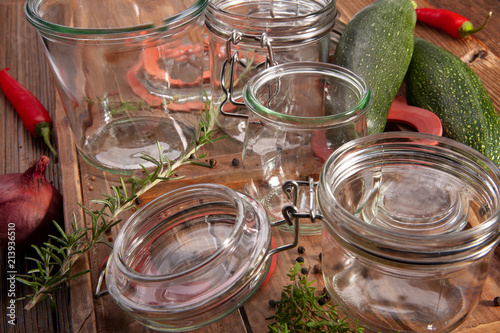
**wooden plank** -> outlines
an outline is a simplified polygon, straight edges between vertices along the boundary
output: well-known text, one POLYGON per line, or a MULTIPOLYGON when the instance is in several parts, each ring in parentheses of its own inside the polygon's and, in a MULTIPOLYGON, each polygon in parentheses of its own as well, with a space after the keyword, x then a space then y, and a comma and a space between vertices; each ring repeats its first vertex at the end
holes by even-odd
MULTIPOLYGON (((49 68, 35 31, 25 20, 23 12, 24 0, 0 1, 0 11, 2 18, 0 22, 0 30, 2 34, 0 41, 0 69, 10 67, 9 73, 35 95, 48 110, 51 116, 55 117, 55 89, 49 68)), ((46 171, 46 177, 55 187, 60 189, 62 182, 59 171, 59 164, 53 162, 51 153, 40 138, 34 138, 24 127, 12 106, 0 91, 0 174, 24 172, 34 160, 44 154, 52 159, 46 171)), ((7 323, 5 312, 8 299, 6 295, 6 267, 4 258, 5 250, 0 250, 1 261, 0 304, 0 332, 52 332, 56 326, 52 319, 48 300, 40 303, 37 307, 29 311, 24 310, 27 300, 16 303, 16 325, 11 325, 7 323)), ((60 332, 70 332, 70 316, 67 304, 69 300, 69 291, 65 289, 55 293, 56 305, 60 307, 58 311, 57 326, 60 332)), ((24 273, 33 268, 33 263, 26 260, 26 256, 34 256, 33 252, 17 252, 16 263, 19 273, 24 273)), ((16 282, 16 297, 20 297, 32 292, 30 288, 16 282)))
MULTIPOLYGON (((10 73, 19 80, 38 97, 56 119, 57 145, 64 158, 60 163, 48 165, 47 177, 62 191, 65 198, 66 225, 70 222, 72 213, 76 213, 79 223, 84 223, 82 211, 75 203, 80 202, 88 205, 91 198, 97 198, 103 193, 109 193, 109 185, 116 182, 117 178, 88 168, 75 153, 67 128, 61 130, 63 115, 59 104, 56 115, 56 101, 54 84, 35 31, 25 20, 22 9, 25 0, 9 0, 0 3, 0 12, 4 18, 0 23, 0 29, 3 33, 0 43, 0 68, 11 66, 10 73)), ((494 18, 500 13, 498 0, 459 1, 448 0, 417 1, 422 6, 429 4, 447 6, 466 16, 474 17, 473 23, 477 26, 486 11, 493 10, 494 16, 486 28, 472 38, 457 41, 430 27, 418 23, 416 33, 449 50, 463 59, 476 59, 470 65, 480 76, 500 112, 499 64, 498 59, 500 45, 498 39, 500 21, 494 18)), ((78 263, 79 269, 92 268, 92 273, 71 284, 71 299, 66 289, 56 294, 59 317, 60 332, 103 332, 148 331, 123 313, 108 296, 94 302, 92 296, 98 273, 96 268, 108 250, 103 247, 98 247, 78 263)), ((5 98, 0 93, 0 136, 0 173, 21 172, 40 154, 51 154, 40 139, 34 139, 25 129, 5 98)), ((204 181, 229 184, 236 187, 240 186, 241 170, 228 164, 239 153, 225 146, 228 140, 216 144, 210 151, 210 157, 217 157, 219 163, 215 169, 184 168, 179 172, 188 176, 184 180, 157 187, 145 197, 145 202, 174 187, 204 181)), ((293 250, 278 255, 278 268, 269 281, 244 307, 244 315, 254 332, 266 331, 267 323, 263 318, 272 313, 266 302, 271 298, 277 299, 282 286, 288 283, 286 274, 298 254, 293 250)), ((499 255, 497 250, 489 277, 479 305, 468 320, 459 328, 459 332, 491 333, 500 331, 498 309, 491 306, 492 297, 500 295, 499 283, 500 279, 499 255), (497 322, 487 324, 493 319, 497 322)), ((16 313, 18 324, 14 327, 7 326, 5 321, 0 322, 0 332, 50 332, 53 326, 47 301, 30 311, 25 311, 19 306, 16 313)), ((239 312, 235 312, 229 316, 199 331, 211 332, 246 331, 245 324, 239 312)), ((347 19, 372 0, 353 0, 336 3, 347 19)), ((301 240, 307 251, 305 255, 306 263, 316 263, 318 253, 314 246, 319 243, 319 237, 301 240)), ((0 315, 4 318, 6 297, 2 291, 0 315)), ((286 242, 287 237, 275 232, 278 244, 286 242)), ((5 256, 1 256, 2 278, 5 272, 5 256)), ((18 285, 20 296, 27 293, 28 289, 18 285)), ((5 280, 1 280, 0 287, 5 291, 5 280)), ((109 236, 113 238, 118 231, 117 227, 109 236)), ((18 260, 24 260, 24 255, 20 255, 18 260)), ((22 270, 27 266, 23 261, 22 270)), ((321 283, 321 276, 316 279, 321 283)))
MULTIPOLYGON (((84 228, 89 226, 85 224, 83 209, 77 204, 83 202, 79 165, 77 153, 69 125, 59 98, 57 98, 57 108, 55 126, 55 131, 57 134, 57 140, 60 156, 60 170, 62 181, 64 185, 61 190, 65 203, 64 211, 65 217, 65 229, 67 233, 71 232, 73 219, 75 219, 79 228, 84 228)), ((96 328, 96 323, 92 292, 92 287, 90 275, 86 274, 75 280, 70 282, 71 297, 70 302, 72 332, 79 333, 95 332, 96 328)), ((75 264, 73 274, 90 268, 88 255, 83 255, 75 264)))

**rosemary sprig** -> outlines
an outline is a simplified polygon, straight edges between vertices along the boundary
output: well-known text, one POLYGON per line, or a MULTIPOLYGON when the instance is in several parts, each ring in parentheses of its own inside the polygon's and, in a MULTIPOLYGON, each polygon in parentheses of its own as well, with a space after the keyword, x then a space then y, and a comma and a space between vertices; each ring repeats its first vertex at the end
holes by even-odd
POLYGON ((205 110, 200 120, 197 138, 173 164, 167 157, 163 155, 161 146, 158 144, 159 159, 156 159, 149 155, 143 155, 143 159, 154 164, 156 168, 151 172, 142 166, 145 176, 144 178, 133 176, 126 179, 120 178, 120 185, 111 187, 113 195, 103 195, 104 199, 91 201, 100 204, 102 208, 93 210, 80 204, 84 211, 91 218, 91 227, 85 228, 78 227, 75 214, 73 215, 72 230, 67 235, 57 222, 53 221, 59 233, 58 237, 50 234, 49 240, 40 247, 32 246, 36 252, 38 258, 26 258, 35 262, 36 266, 25 275, 16 276, 16 280, 31 287, 34 292, 20 299, 29 298, 29 303, 24 307, 27 311, 48 297, 52 300, 55 292, 79 276, 86 274, 89 270, 76 273, 72 272, 75 262, 97 244, 104 244, 111 247, 105 240, 105 233, 122 220, 116 218, 120 213, 135 207, 135 199, 162 181, 177 178, 173 176, 176 169, 183 165, 195 163, 206 155, 205 154, 195 157, 201 147, 223 138, 211 138, 214 132, 215 116, 212 112, 212 105, 206 105, 205 110), (126 183, 131 183, 130 194, 126 188, 126 183))
POLYGON ((351 333, 359 333, 364 332, 364 327, 358 327, 357 319, 352 329, 346 318, 339 315, 335 305, 329 304, 329 301, 321 305, 320 300, 325 300, 325 295, 315 295, 316 288, 312 287, 314 281, 308 282, 307 276, 301 273, 302 263, 297 262, 291 269, 288 274, 292 283, 284 288, 281 295, 281 300, 275 303, 276 307, 276 311, 275 315, 266 319, 275 321, 268 325, 269 332, 275 333, 296 332, 328 332, 351 333))

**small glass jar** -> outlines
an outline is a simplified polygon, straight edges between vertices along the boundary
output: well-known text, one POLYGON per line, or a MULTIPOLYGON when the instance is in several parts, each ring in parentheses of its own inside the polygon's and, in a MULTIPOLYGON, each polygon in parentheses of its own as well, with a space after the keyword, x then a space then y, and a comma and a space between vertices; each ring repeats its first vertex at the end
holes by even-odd
POLYGON ((130 174, 144 166, 153 167, 152 163, 142 159, 144 153, 154 157, 158 156, 158 142, 161 147, 162 153, 173 160, 180 156, 195 138, 203 106, 202 88, 203 84, 202 71, 204 56, 204 12, 209 0, 194 0, 175 2, 120 0, 103 2, 99 0, 27 0, 25 7, 26 18, 38 31, 46 52, 78 151, 86 161, 102 170, 122 174, 130 174))
POLYGON ((446 138, 418 133, 391 132, 369 136, 349 142, 334 152, 322 168, 318 189, 318 203, 324 218, 324 231, 322 241, 322 268, 326 286, 332 298, 348 316, 376 331, 391 332, 449 332, 462 323, 478 302, 489 270, 490 261, 500 237, 500 171, 496 165, 476 151, 462 144, 446 138))
MULTIPOLYGON (((366 114, 372 105, 373 97, 371 91, 362 78, 348 70, 332 64, 315 62, 297 62, 274 66, 257 74, 247 82, 243 94, 244 99, 250 113, 242 154, 242 165, 247 173, 243 181, 245 192, 262 203, 272 220, 281 220, 281 208, 292 203, 301 212, 315 211, 314 202, 308 194, 314 191, 314 184, 309 185, 309 179, 318 180, 322 165, 336 148, 348 141, 366 135, 366 114), (304 186, 297 186, 292 194, 281 189, 288 181, 305 182, 304 186)), ((321 223, 303 220, 300 225, 301 234, 317 234, 321 232, 321 223)))
POLYGON ((269 271, 273 254, 296 246, 298 242, 298 228, 293 243, 272 249, 271 225, 263 208, 258 202, 244 194, 216 184, 196 184, 174 190, 155 199, 137 211, 125 224, 116 238, 114 248, 106 269, 106 284, 110 295, 122 309, 144 325, 156 330, 172 332, 188 331, 201 327, 217 320, 237 309, 256 292, 264 281, 269 271))
POLYGON ((307 0, 298 2, 293 0, 270 0, 256 1, 214 0, 209 3, 206 12, 206 22, 209 44, 212 101, 214 108, 220 111, 217 120, 218 127, 232 138, 240 142, 244 139, 247 111, 242 100, 242 89, 247 81, 258 72, 272 65, 300 61, 314 61, 327 62, 329 58, 330 44, 330 36, 336 21, 336 0, 307 0))

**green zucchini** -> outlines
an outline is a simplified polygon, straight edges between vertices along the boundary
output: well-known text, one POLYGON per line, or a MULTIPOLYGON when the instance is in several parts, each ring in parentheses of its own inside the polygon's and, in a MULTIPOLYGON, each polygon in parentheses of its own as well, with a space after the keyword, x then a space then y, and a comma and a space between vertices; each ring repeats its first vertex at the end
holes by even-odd
POLYGON ((500 117, 482 82, 474 71, 460 59, 448 51, 432 43, 420 38, 416 38, 413 57, 407 72, 406 85, 406 91, 408 103, 428 110, 436 114, 442 122, 444 136, 463 143, 477 150, 500 166, 500 117))
POLYGON ((368 135, 384 131, 390 107, 403 81, 412 56, 414 44, 414 31, 416 23, 416 14, 411 0, 377 0, 354 15, 346 26, 337 46, 331 62, 351 70, 363 78, 373 91, 374 97, 372 108, 367 114, 367 123, 368 135))

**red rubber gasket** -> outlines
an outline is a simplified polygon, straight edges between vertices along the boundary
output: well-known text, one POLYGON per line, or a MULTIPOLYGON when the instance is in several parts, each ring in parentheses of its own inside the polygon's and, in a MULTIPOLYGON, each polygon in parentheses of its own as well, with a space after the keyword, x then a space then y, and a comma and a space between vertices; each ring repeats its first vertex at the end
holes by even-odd
POLYGON ((433 113, 425 109, 408 105, 405 98, 402 96, 397 96, 394 100, 391 106, 388 117, 388 122, 393 122, 402 123, 413 127, 418 132, 431 134, 439 136, 442 136, 442 124, 439 118, 433 113))
MULTIPOLYGON (((262 283, 261 287, 268 281, 275 270, 276 266, 276 260, 277 262, 276 255, 275 253, 271 258, 271 263, 270 268, 263 283, 262 283)), ((276 244, 273 236, 271 239, 272 244, 272 248, 274 249, 276 248, 276 244)))

